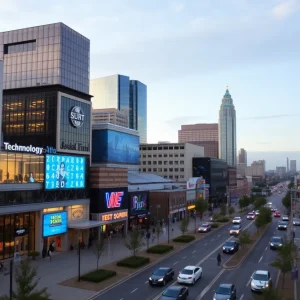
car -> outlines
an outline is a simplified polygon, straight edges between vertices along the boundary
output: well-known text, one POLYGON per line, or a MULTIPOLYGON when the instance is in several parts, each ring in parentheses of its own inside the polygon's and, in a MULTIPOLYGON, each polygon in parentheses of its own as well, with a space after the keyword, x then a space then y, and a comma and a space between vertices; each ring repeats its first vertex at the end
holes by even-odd
POLYGON ((282 246, 283 244, 283 238, 278 236, 273 236, 270 242, 269 241, 270 249, 275 250, 282 246))
POLYGON ((213 300, 233 300, 237 299, 236 290, 236 288, 234 284, 226 284, 222 283, 224 284, 220 284, 218 288, 214 291, 214 295, 213 300))
POLYGON ((223 246, 223 253, 228 253, 228 254, 237 252, 239 249, 239 242, 230 240, 231 241, 226 241, 223 246))
POLYGON ((255 210, 254 212, 256 216, 259 215, 259 210, 255 210))
POLYGON ((148 281, 150 286, 157 285, 161 285, 165 286, 169 281, 173 280, 175 273, 174 275, 174 270, 171 268, 165 267, 161 267, 159 268, 153 272, 148 281))
POLYGON ((164 291, 160 297, 159 300, 170 300, 174 299, 179 300, 185 300, 188 298, 189 292, 188 288, 187 287, 179 286, 171 286, 164 290, 164 291))
POLYGON ((273 214, 274 217, 280 217, 281 215, 282 214, 278 211, 275 211, 273 214))
POLYGON ((288 222, 284 221, 279 221, 278 224, 277 229, 280 230, 287 230, 288 224, 288 222))
POLYGON ((296 218, 293 218, 293 225, 296 226, 300 226, 300 219, 296 218))
POLYGON ((270 274, 270 272, 265 270, 256 270, 252 275, 250 279, 251 281, 251 290, 255 292, 255 291, 257 292, 262 291, 272 286, 272 280, 270 274))
POLYGON ((247 214, 247 219, 250 220, 256 219, 254 218, 256 217, 255 213, 251 212, 247 214))
POLYGON ((240 233, 241 229, 241 225, 233 225, 230 230, 229 233, 231 235, 238 235, 240 233))
POLYGON ((180 283, 186 284, 190 284, 194 285, 196 281, 202 277, 202 275, 203 271, 201 267, 193 266, 186 266, 179 274, 177 278, 177 282, 180 283))
POLYGON ((285 215, 283 215, 282 220, 283 221, 289 221, 289 216, 285 215))
POLYGON ((232 224, 241 224, 242 220, 241 217, 236 217, 232 220, 232 224))
POLYGON ((208 223, 203 223, 203 224, 199 226, 198 231, 199 232, 206 232, 211 231, 211 225, 208 223))
POLYGON ((274 207, 272 207, 271 210, 273 213, 278 210, 274 207))

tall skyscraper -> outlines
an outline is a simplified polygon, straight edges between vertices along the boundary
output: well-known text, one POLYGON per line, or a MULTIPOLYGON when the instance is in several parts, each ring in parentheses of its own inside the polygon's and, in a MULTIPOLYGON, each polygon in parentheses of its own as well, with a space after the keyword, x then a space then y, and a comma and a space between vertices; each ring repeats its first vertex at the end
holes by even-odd
POLYGON ((287 156, 287 168, 286 169, 288 173, 289 171, 289 166, 290 168, 289 162, 289 158, 287 156))
POLYGON ((296 160, 290 160, 290 172, 296 172, 297 170, 296 164, 296 160))
POLYGON ((178 130, 178 143, 190 143, 204 147, 204 157, 218 158, 218 124, 216 123, 207 124, 205 123, 200 124, 182 125, 180 130, 178 130))
POLYGON ((92 102, 93 104, 93 109, 102 109, 115 108, 127 114, 128 118, 129 128, 139 131, 140 137, 140 143, 147 143, 147 86, 139 81, 135 80, 130 80, 128 76, 120 75, 114 75, 91 80, 90 83, 91 90, 90 91, 93 96, 92 102))
POLYGON ((238 156, 238 164, 246 164, 247 166, 247 153, 245 149, 243 148, 242 147, 239 151, 238 156))
POLYGON ((236 157, 237 159, 236 152, 236 113, 232 98, 227 87, 226 91, 223 97, 222 102, 219 113, 219 154, 220 158, 225 160, 229 166, 236 166, 236 157))

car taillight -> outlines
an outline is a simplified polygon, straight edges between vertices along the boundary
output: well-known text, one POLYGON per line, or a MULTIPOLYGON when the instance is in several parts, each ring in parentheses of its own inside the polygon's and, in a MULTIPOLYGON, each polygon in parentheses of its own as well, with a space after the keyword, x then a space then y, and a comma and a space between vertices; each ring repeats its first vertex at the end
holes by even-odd
POLYGON ((192 277, 188 277, 188 279, 192 279, 192 277))

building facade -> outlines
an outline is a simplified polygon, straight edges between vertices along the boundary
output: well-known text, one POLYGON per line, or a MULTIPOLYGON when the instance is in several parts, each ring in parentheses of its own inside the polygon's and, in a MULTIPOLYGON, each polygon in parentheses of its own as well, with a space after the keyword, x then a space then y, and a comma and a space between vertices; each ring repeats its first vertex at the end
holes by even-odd
POLYGON ((242 147, 239 151, 238 156, 238 164, 243 164, 247 165, 247 153, 245 149, 243 148, 242 147))
POLYGON ((290 172, 294 172, 294 174, 297 170, 297 161, 295 160, 290 160, 290 172))
POLYGON ((257 161, 253 161, 251 165, 252 166, 247 166, 245 170, 245 176, 252 176, 252 177, 257 180, 255 181, 259 180, 263 180, 265 177, 265 162, 264 160, 261 160, 257 161))
POLYGON ((204 148, 199 146, 194 145, 189 143, 169 143, 163 144, 140 144, 140 172, 154 173, 160 176, 181 182, 186 181, 192 176, 192 157, 204 157, 204 148))
POLYGON ((92 124, 96 124, 109 123, 124 127, 129 127, 129 122, 127 114, 115 108, 109 108, 107 109, 93 109, 92 112, 92 124))
POLYGON ((276 167, 276 171, 277 175, 281 178, 283 178, 286 173, 287 172, 286 167, 282 166, 278 167, 276 167))
POLYGON ((62 23, 58 23, 0 33, 0 57, 4 62, 4 80, 2 122, 3 141, 0 152, 0 259, 22 255, 34 250, 41 252, 55 241, 55 251, 68 251, 71 245, 81 241, 87 242, 89 234, 88 227, 79 226, 89 220, 90 200, 88 194, 88 186, 87 174, 89 173, 91 146, 91 104, 89 92, 89 54, 90 44, 89 40, 62 23))
POLYGON ((236 149, 237 148, 236 143, 237 143, 236 138, 236 113, 232 98, 229 92, 228 88, 227 88, 222 100, 222 102, 219 113, 219 157, 227 162, 229 166, 236 166, 236 160, 237 156, 236 149))
POLYGON ((204 153, 205 157, 209 157, 218 158, 218 123, 213 123, 211 124, 203 124, 185 125, 181 125, 181 129, 178 132, 178 142, 181 143, 186 143, 186 142, 190 143, 204 147, 204 153))
POLYGON ((125 113, 128 118, 129 128, 139 131, 142 142, 147 143, 147 86, 139 81, 135 80, 132 80, 127 76, 117 74, 115 75, 105 77, 91 80, 91 93, 93 96, 93 109, 100 109, 115 108, 125 113))

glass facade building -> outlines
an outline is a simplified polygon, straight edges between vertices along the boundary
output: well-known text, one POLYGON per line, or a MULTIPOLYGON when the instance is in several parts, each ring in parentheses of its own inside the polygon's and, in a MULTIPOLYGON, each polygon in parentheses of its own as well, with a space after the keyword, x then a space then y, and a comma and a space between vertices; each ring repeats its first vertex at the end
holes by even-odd
POLYGON ((86 94, 89 94, 89 71, 90 41, 83 36, 62 23, 51 24, 0 33, 0 60, 4 60, 4 89, 10 89, 59 84, 86 94))

